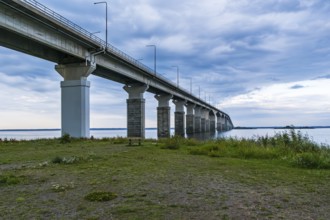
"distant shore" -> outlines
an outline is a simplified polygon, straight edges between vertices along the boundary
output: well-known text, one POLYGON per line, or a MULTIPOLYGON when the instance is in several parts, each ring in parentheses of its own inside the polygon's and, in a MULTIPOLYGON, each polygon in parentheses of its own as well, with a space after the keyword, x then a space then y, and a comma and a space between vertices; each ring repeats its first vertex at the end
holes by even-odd
POLYGON ((252 127, 238 126, 233 129, 315 129, 330 128, 330 126, 283 126, 285 127, 280 126, 276 126, 262 127, 252 127))

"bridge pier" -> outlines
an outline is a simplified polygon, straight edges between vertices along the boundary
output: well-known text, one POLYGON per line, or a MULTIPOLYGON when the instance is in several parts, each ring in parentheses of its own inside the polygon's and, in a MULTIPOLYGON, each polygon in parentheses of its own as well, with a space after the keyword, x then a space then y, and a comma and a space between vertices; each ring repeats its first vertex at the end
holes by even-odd
POLYGON ((227 131, 231 130, 229 128, 228 119, 226 115, 225 120, 225 130, 227 131))
POLYGON ((167 94, 158 94, 154 97, 158 100, 157 115, 157 132, 158 138, 169 138, 170 136, 170 117, 171 113, 169 104, 169 100, 174 96, 167 94))
POLYGON ((127 137, 136 137, 145 138, 145 100, 143 96, 145 91, 148 89, 148 85, 142 84, 132 84, 130 85, 126 85, 122 88, 129 94, 129 98, 127 100, 127 137))
POLYGON ((214 133, 216 129, 216 125, 215 116, 213 111, 211 111, 209 116, 210 124, 210 132, 214 133))
POLYGON ((221 131, 220 132, 222 131, 222 126, 221 119, 222 121, 221 113, 218 112, 216 115, 217 117, 217 131, 221 131))
POLYGON ((203 107, 201 110, 201 133, 205 133, 206 131, 206 121, 205 114, 205 110, 203 107))
POLYGON ((67 134, 73 137, 81 138, 90 138, 90 93, 89 89, 90 87, 90 83, 87 78, 96 68, 96 66, 89 63, 88 64, 84 63, 79 63, 62 65, 60 64, 55 66, 55 70, 65 79, 61 83, 61 125, 62 135, 67 134))
POLYGON ((193 132, 197 133, 200 133, 201 131, 201 108, 200 106, 196 106, 195 109, 195 131, 193 132))
POLYGON ((186 102, 186 101, 176 99, 178 100, 173 100, 173 102, 175 105, 175 135, 181 136, 184 137, 185 135, 185 115, 184 106, 186 102))
POLYGON ((194 112, 195 104, 189 103, 187 105, 186 125, 186 133, 189 134, 193 134, 195 131, 195 117, 194 112))
POLYGON ((209 114, 209 109, 205 109, 205 113, 204 111, 205 117, 205 131, 206 133, 210 132, 210 121, 209 116, 210 112, 209 114))

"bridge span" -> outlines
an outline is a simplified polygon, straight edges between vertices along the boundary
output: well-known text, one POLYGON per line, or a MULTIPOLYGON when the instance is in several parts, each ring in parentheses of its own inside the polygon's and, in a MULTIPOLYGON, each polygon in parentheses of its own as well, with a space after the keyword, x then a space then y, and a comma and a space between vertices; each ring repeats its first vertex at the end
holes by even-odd
POLYGON ((165 78, 140 62, 84 29, 38 2, 34 0, 0 0, 0 45, 21 52, 56 63, 55 69, 63 78, 61 85, 61 122, 62 134, 67 133, 74 137, 89 137, 89 105, 89 93, 90 83, 87 78, 91 74, 124 84, 123 89, 128 93, 127 106, 127 137, 145 137, 145 102, 144 95, 146 91, 155 94, 155 98, 158 102, 157 113, 157 120, 158 138, 170 137, 170 99, 175 104, 175 135, 181 135, 205 132, 224 131, 233 129, 233 124, 229 115, 194 95, 165 78))

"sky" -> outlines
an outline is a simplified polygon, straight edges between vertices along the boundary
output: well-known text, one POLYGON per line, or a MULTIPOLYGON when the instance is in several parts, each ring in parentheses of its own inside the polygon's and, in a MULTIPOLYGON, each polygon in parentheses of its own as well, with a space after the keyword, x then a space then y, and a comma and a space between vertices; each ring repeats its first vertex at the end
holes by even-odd
MULTIPOLYGON (((157 46, 157 72, 176 83, 177 75, 175 64, 180 68, 180 85, 189 91, 192 80, 192 92, 229 114, 235 126, 281 126, 292 125, 301 126, 330 125, 330 18, 330 1, 316 0, 207 0, 200 1, 177 0, 114 0, 108 2, 108 42, 153 69, 153 48, 145 46, 152 44, 157 46)), ((0 129, 37 128, 60 128, 61 115, 60 108, 60 82, 63 78, 53 69, 56 64, 2 47, 0 47, 0 97, 1 101, 0 114, 0 129)), ((122 89, 123 85, 91 75, 87 78, 91 83, 90 96, 91 128, 126 127, 126 105, 127 93, 122 89)), ((105 35, 105 4, 93 5, 94 1, 86 0, 57 1, 47 0, 38 1, 87 30, 104 39, 105 35)), ((146 92, 145 96, 146 102, 146 127, 157 127, 156 113, 157 102, 151 93, 146 92)), ((174 112, 171 119, 173 127, 174 112)))

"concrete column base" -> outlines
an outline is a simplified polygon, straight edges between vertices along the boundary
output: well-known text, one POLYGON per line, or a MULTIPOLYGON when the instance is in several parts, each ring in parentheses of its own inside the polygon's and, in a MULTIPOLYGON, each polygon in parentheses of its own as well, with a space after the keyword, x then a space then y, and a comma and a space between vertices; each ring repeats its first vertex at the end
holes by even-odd
POLYGON ((175 135, 176 135, 184 137, 185 135, 185 128, 184 123, 185 125, 185 112, 175 112, 175 135))
POLYGON ((127 137, 136 137, 145 138, 145 99, 127 99, 127 137))
POLYGON ((62 135, 67 134, 73 137, 82 138, 90 138, 90 117, 89 111, 90 113, 89 105, 90 101, 89 98, 89 94, 90 82, 84 79, 80 80, 70 80, 61 82, 61 113, 62 135))
POLYGON ((187 134, 191 134, 195 133, 195 116, 191 114, 187 115, 186 116, 186 132, 187 134))
POLYGON ((157 130, 158 138, 169 138, 170 136, 170 113, 171 115, 170 107, 157 107, 157 130))

